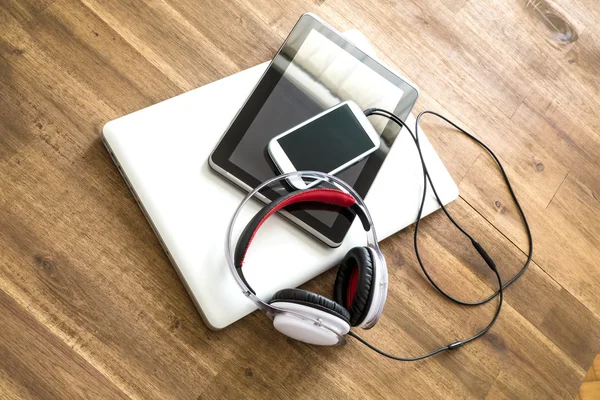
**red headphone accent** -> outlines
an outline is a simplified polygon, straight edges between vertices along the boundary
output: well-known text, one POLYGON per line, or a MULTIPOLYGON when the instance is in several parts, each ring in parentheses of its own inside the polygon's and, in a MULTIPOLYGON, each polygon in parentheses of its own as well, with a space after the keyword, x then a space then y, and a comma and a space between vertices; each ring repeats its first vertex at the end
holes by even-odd
POLYGON ((290 205, 303 202, 315 202, 342 207, 349 208, 355 204, 355 198, 349 194, 339 190, 319 188, 305 190, 289 195, 279 202, 273 202, 268 205, 259 213, 255 217, 255 219, 260 218, 257 222, 253 220, 249 223, 240 237, 238 244, 243 246, 243 248, 236 248, 236 256, 239 256, 239 251, 243 249, 239 262, 236 262, 236 267, 241 267, 244 261, 246 253, 254 237, 263 223, 272 215, 283 208, 290 205), (245 239, 251 231, 249 239, 245 239))
POLYGON ((348 282, 348 288, 346 297, 345 302, 346 300, 346 308, 349 309, 351 308, 353 300, 357 290, 359 276, 358 275, 358 266, 354 266, 350 275, 348 282))

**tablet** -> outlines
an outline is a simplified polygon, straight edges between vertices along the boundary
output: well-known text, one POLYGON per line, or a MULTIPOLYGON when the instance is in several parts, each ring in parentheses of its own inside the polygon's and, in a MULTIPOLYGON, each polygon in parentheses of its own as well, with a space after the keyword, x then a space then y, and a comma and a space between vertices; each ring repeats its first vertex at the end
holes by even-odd
MULTIPOLYGON (((352 100, 362 108, 378 107, 392 111, 403 120, 408 116, 418 96, 416 88, 362 51, 313 14, 304 14, 297 23, 260 80, 224 134, 210 157, 209 162, 213 169, 245 190, 250 190, 262 182, 279 174, 267 152, 267 145, 272 138, 323 111, 343 101, 352 100)), ((300 208, 287 209, 284 215, 329 246, 335 247, 340 245, 351 225, 354 217, 351 213, 332 210, 308 210, 300 208)), ((352 185, 361 196, 365 197, 400 130, 398 126, 386 120, 373 118, 372 122, 380 135, 380 148, 367 158, 338 174, 340 178, 352 185)), ((261 193, 261 199, 267 202, 281 195, 282 187, 276 190, 266 189, 261 193)))

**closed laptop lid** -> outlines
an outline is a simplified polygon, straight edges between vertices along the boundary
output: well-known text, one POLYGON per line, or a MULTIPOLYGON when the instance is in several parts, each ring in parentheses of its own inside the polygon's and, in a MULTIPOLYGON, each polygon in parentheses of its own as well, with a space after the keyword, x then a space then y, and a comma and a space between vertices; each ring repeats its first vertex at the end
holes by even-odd
MULTIPOLYGON (((224 255, 225 236, 231 217, 244 196, 242 191, 209 168, 208 157, 221 136, 267 67, 265 63, 110 122, 104 126, 104 139, 127 181, 208 326, 214 329, 224 328, 254 310, 254 304, 243 295, 229 272, 224 255)), ((259 296, 267 300, 278 289, 298 286, 335 265, 350 248, 365 243, 364 233, 356 220, 342 245, 336 249, 330 249, 281 217, 274 217, 265 224, 249 252, 245 275, 259 296)), ((395 142, 366 198, 380 240, 413 223, 417 213, 423 182, 418 154, 408 132, 403 130, 395 142)), ((430 172, 443 202, 447 203, 457 198, 458 189, 427 139, 422 135, 422 149, 430 172)), ((439 207, 432 195, 428 195, 424 210, 425 216, 439 207)), ((246 220, 263 205, 252 201, 244 212, 246 220)), ((355 31, 351 39, 358 45, 364 42, 364 37, 355 31)), ((412 116, 406 121, 410 126, 415 125, 412 116)))

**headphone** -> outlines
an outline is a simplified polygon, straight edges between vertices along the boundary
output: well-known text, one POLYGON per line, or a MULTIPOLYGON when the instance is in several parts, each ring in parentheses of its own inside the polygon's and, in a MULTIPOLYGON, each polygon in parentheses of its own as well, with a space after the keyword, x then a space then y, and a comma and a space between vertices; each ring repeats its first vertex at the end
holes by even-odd
POLYGON ((396 114, 378 108, 364 110, 365 115, 383 117, 408 130, 414 142, 419 155, 423 172, 423 191, 415 223, 414 234, 414 247, 417 260, 425 277, 439 293, 454 303, 464 306, 480 306, 498 297, 497 308, 489 323, 470 337, 456 341, 419 356, 403 357, 390 354, 371 344, 350 330, 351 326, 369 329, 376 324, 381 316, 387 295, 388 275, 385 259, 379 247, 371 215, 362 199, 351 186, 335 176, 315 171, 297 171, 274 177, 260 184, 245 197, 235 213, 229 227, 225 247, 226 259, 232 273, 242 292, 272 319, 275 329, 290 337, 310 344, 323 345, 345 345, 345 335, 351 336, 377 353, 391 359, 402 361, 417 361, 445 351, 454 350, 481 337, 489 331, 498 319, 502 307, 504 290, 520 278, 531 263, 533 252, 533 239, 529 225, 501 161, 486 144, 442 115, 432 111, 423 111, 416 117, 414 133, 396 114), (483 246, 454 219, 441 200, 427 169, 420 145, 419 132, 419 122, 422 117, 429 114, 442 119, 483 148, 495 161, 524 225, 528 240, 527 259, 519 271, 504 283, 494 262, 483 246), (261 300, 245 279, 242 267, 247 250, 260 227, 271 215, 287 206, 304 202, 313 202, 346 208, 355 214, 360 220, 367 236, 367 246, 352 248, 341 261, 334 286, 334 300, 300 289, 284 289, 276 292, 268 303, 261 300), (428 188, 428 183, 441 209, 453 225, 468 239, 487 266, 494 272, 499 288, 483 300, 469 301, 456 298, 444 290, 430 275, 421 258, 418 243, 419 227, 428 188), (319 188, 302 190, 286 194, 263 207, 248 223, 233 248, 233 228, 243 207, 262 189, 275 182, 294 177, 314 179, 316 183, 328 183, 338 189, 319 188))
POLYGON ((282 175, 265 182, 248 194, 237 210, 230 225, 227 246, 227 256, 230 268, 243 292, 249 298, 272 319, 275 329, 287 336, 306 343, 318 345, 339 345, 345 343, 344 336, 350 331, 350 327, 371 328, 376 324, 382 314, 387 295, 388 276, 386 262, 378 244, 372 219, 364 202, 352 188, 339 178, 318 172, 294 172, 282 175), (244 277, 243 268, 244 259, 252 241, 261 226, 269 217, 287 206, 301 203, 314 203, 345 208, 355 214, 360 220, 367 236, 367 245, 351 248, 340 262, 334 286, 333 300, 318 294, 300 289, 290 288, 277 291, 268 303, 263 302, 256 294, 244 277), (236 243, 235 248, 231 247, 233 227, 241 210, 249 199, 262 188, 274 182, 294 177, 310 178, 328 182, 341 189, 318 188, 296 191, 282 196, 263 207, 246 225, 236 243))

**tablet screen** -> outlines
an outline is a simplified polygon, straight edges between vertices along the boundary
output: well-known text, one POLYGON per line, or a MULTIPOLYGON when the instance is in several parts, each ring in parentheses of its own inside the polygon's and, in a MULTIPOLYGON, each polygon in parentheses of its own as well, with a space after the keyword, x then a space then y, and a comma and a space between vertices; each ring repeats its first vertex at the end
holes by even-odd
MULTIPOLYGON (((238 177, 252 187, 278 174, 270 160, 266 150, 269 141, 277 135, 301 123, 319 113, 343 101, 352 100, 362 108, 378 107, 397 112, 404 119, 416 101, 416 92, 413 88, 328 28, 310 18, 311 23, 299 30, 303 17, 290 35, 259 84, 214 153, 224 159, 228 172, 238 177), (410 91, 410 99, 402 101, 407 91, 410 91), (227 147, 227 151, 219 153, 219 147, 227 147)), ((365 196, 399 129, 385 120, 372 118, 372 124, 382 136, 379 150, 366 159, 338 174, 340 178, 353 186, 360 195, 365 196)), ((350 220, 333 211, 313 210, 300 212, 301 218, 327 236, 341 240, 349 227, 350 220)))

